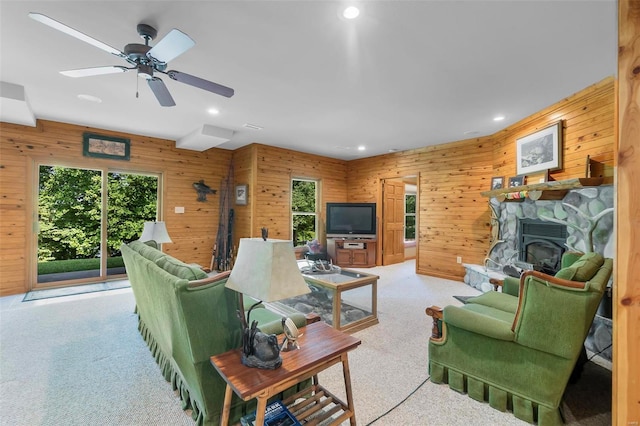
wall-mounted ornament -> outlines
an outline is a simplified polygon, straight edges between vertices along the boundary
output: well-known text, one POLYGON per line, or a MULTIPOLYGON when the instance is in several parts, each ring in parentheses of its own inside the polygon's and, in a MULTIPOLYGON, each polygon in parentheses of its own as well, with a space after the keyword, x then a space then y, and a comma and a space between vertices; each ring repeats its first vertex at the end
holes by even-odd
POLYGON ((217 191, 215 189, 211 189, 209 186, 204 183, 204 180, 201 180, 198 182, 193 183, 193 186, 197 192, 198 196, 197 197, 197 201, 202 202, 206 202, 207 200, 207 194, 216 194, 217 191))

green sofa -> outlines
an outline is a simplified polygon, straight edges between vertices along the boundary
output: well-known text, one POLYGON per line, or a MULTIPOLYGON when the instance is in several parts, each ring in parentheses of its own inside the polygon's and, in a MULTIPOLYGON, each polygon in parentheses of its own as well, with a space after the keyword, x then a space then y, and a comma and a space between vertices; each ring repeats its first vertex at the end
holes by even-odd
POLYGON ((465 393, 479 401, 488 401, 492 407, 502 411, 511 410, 515 416, 530 423, 537 423, 543 426, 563 424, 560 404, 564 391, 578 359, 601 298, 611 275, 613 262, 596 253, 578 254, 568 253, 563 257, 562 268, 555 277, 534 271, 527 271, 518 279, 505 279, 502 292, 488 292, 468 300, 465 306, 427 307, 427 314, 434 317, 434 325, 429 345, 429 369, 431 381, 435 383, 448 383, 450 388, 465 393))
MULTIPOLYGON (((182 409, 192 409, 192 416, 197 425, 218 425, 224 399, 225 383, 210 362, 210 357, 241 346, 242 338, 242 325, 237 317, 238 293, 225 288, 227 274, 210 278, 200 268, 186 264, 140 241, 135 241, 121 246, 121 250, 128 275, 135 298, 140 332, 147 343, 166 380, 177 390, 182 401, 182 409)), ((251 312, 251 320, 257 320, 262 331, 268 333, 282 333, 281 316, 260 305, 251 312)), ((234 395, 230 421, 235 422, 243 415, 255 409, 255 403, 245 403, 234 395)), ((293 310, 289 314, 299 328, 306 324, 305 315, 293 310)), ((245 306, 256 301, 245 297, 245 306)))

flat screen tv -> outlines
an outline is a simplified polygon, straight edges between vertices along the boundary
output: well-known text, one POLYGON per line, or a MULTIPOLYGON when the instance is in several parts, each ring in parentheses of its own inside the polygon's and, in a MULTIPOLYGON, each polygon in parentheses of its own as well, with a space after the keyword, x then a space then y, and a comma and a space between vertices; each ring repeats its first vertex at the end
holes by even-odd
POLYGON ((326 208, 326 233, 327 237, 345 237, 374 238, 376 235, 376 203, 327 203, 326 208))

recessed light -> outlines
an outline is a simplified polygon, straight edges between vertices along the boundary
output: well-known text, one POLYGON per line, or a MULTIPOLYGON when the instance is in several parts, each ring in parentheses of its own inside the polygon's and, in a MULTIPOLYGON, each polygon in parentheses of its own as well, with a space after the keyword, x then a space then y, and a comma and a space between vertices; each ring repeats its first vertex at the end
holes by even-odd
POLYGON ((353 6, 348 6, 350 7, 345 8, 343 12, 343 17, 347 19, 354 19, 358 17, 360 13, 359 9, 357 7, 353 6))
POLYGON ((97 103, 101 103, 102 101, 101 99, 95 96, 90 95, 86 94, 80 94, 76 96, 82 100, 97 103))
POLYGON ((499 115, 495 117, 492 119, 495 121, 501 121, 505 119, 505 116, 501 115, 499 115))
POLYGON ((465 130, 464 135, 475 135, 479 133, 478 131, 466 131, 465 130))
POLYGON ((389 151, 387 152, 391 153, 398 152, 399 150, 395 148, 392 148, 387 150, 389 151))
POLYGON ((206 111, 210 114, 213 115, 217 115, 221 112, 218 109, 214 108, 210 108, 206 111))
POLYGON ((358 151, 364 151, 366 149, 365 146, 361 146, 363 145, 357 147, 358 151))

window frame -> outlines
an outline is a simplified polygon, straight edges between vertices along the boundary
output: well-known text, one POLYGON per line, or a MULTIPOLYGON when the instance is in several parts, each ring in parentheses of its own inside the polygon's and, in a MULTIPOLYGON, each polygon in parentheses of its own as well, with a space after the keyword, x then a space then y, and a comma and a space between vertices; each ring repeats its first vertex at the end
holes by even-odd
POLYGON ((415 232, 416 216, 416 212, 411 213, 407 212, 407 201, 408 197, 414 197, 414 210, 417 204, 417 194, 411 192, 405 193, 404 212, 404 242, 416 242, 415 232), (414 237, 411 239, 407 239, 407 217, 414 217, 414 237))
POLYGON ((320 210, 319 209, 320 204, 319 193, 320 180, 311 178, 291 177, 290 192, 290 210, 291 214, 290 219, 290 228, 291 238, 295 247, 303 247, 304 245, 297 245, 294 236, 294 216, 314 216, 314 239, 318 239, 320 234, 319 225, 320 210), (293 186, 296 181, 310 182, 314 183, 314 187, 315 197, 314 201, 315 205, 315 212, 297 212, 293 210, 293 186))

